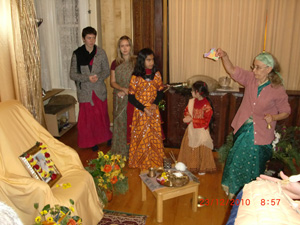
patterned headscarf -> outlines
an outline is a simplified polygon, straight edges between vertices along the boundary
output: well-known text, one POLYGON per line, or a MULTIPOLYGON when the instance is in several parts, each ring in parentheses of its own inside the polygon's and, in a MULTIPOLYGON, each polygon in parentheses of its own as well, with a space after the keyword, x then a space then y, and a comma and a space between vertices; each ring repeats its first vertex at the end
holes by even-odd
MULTIPOLYGON (((257 55, 255 59, 262 62, 269 67, 272 67, 270 68, 274 69, 274 64, 275 64, 273 56, 271 54, 264 52, 260 53, 258 56, 257 55)), ((281 74, 277 71, 274 70, 274 71, 280 78, 283 83, 283 80, 281 74)))

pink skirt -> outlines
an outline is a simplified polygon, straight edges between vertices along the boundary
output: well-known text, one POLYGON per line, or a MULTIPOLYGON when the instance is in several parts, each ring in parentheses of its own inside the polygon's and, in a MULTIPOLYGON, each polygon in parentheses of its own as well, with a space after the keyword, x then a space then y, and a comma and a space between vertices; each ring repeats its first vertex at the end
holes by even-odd
POLYGON ((110 122, 108 114, 107 100, 103 101, 98 98, 94 92, 92 94, 92 98, 94 105, 93 107, 90 102, 83 103, 79 103, 79 111, 77 129, 78 127, 78 144, 79 148, 89 148, 94 146, 100 143, 106 142, 112 138, 112 133, 110 130, 110 122))

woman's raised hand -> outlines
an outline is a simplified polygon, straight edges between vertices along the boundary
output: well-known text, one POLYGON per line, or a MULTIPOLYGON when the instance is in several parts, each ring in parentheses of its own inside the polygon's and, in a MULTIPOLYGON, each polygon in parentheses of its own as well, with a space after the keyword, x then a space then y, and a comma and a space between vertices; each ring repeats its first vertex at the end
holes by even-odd
POLYGON ((215 55, 222 58, 223 57, 227 56, 227 53, 220 48, 219 47, 216 51, 215 55))

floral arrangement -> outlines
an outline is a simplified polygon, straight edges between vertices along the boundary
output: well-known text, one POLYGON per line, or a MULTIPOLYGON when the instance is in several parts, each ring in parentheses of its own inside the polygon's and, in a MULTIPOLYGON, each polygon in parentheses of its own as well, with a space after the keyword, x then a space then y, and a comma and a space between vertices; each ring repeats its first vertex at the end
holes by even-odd
MULTIPOLYGON (((81 225, 82 223, 82 219, 78 216, 73 216, 71 215, 74 210, 74 202, 71 198, 70 201, 71 205, 68 209, 68 207, 56 205, 52 207, 48 204, 45 206, 43 208, 39 213, 39 216, 36 217, 34 225, 81 225)), ((40 204, 36 203, 35 202, 34 207, 34 208, 38 210, 40 204)))
POLYGON ((296 165, 300 166, 300 127, 295 126, 287 127, 283 125, 284 126, 277 126, 276 130, 274 131, 275 135, 275 139, 272 143, 273 149, 273 158, 282 161, 291 170, 292 174, 298 174, 294 161, 295 161, 296 165))
POLYGON ((48 170, 48 172, 42 169, 43 168, 39 165, 38 164, 36 159, 32 157, 33 156, 28 153, 26 154, 25 157, 28 162, 33 168, 42 178, 46 178, 51 177, 51 180, 55 180, 57 178, 57 174, 55 173, 54 164, 50 157, 50 153, 47 150, 47 146, 41 143, 37 142, 36 144, 41 150, 45 157, 46 163, 48 170))
POLYGON ((86 169, 93 177, 100 200, 106 205, 108 201, 106 194, 107 191, 111 192, 114 194, 125 194, 128 190, 128 178, 124 176, 123 169, 125 167, 126 157, 122 157, 121 155, 117 155, 113 154, 109 151, 105 154, 99 150, 97 159, 90 160, 86 169))

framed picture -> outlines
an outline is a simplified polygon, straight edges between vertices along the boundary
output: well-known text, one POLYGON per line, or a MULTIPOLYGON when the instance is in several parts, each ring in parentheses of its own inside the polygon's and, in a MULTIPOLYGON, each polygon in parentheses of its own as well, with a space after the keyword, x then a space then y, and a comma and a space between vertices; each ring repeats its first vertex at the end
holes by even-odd
POLYGON ((50 188, 55 183, 61 178, 61 174, 55 165, 51 158, 46 146, 39 142, 37 142, 34 146, 27 151, 20 155, 19 158, 32 177, 43 181, 49 184, 50 188))

